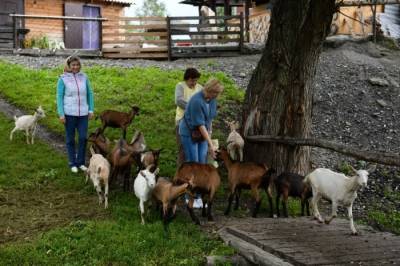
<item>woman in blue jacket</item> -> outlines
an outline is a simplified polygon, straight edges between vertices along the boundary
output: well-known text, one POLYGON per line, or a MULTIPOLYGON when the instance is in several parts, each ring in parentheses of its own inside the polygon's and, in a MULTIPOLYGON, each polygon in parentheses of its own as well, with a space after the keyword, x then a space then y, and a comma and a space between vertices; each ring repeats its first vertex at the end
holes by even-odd
POLYGON ((186 107, 183 119, 180 120, 179 127, 179 133, 184 150, 185 158, 185 162, 190 162, 207 163, 207 153, 209 152, 214 159, 215 157, 215 148, 212 143, 210 136, 212 132, 212 122, 217 114, 217 103, 216 99, 223 90, 222 84, 217 79, 211 79, 206 84, 202 90, 194 94, 189 101, 186 107), (198 130, 202 136, 203 141, 194 141, 191 135, 192 130, 198 130))
POLYGON ((94 102, 92 89, 89 80, 85 74, 81 72, 81 65, 80 58, 76 56, 71 56, 67 58, 64 73, 59 78, 57 86, 57 111, 59 116, 60 122, 64 124, 66 132, 66 143, 68 155, 69 165, 73 173, 78 173, 78 168, 84 171, 88 170, 85 164, 86 143, 88 126, 88 119, 92 119, 94 116, 94 102), (78 148, 75 147, 75 132, 78 131, 78 148))

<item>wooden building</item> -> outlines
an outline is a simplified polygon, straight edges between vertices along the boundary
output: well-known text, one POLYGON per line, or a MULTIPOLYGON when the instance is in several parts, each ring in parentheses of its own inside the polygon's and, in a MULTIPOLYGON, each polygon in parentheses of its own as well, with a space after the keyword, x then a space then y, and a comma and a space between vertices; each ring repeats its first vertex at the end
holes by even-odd
MULTIPOLYGON (((12 18, 6 14, 13 13, 26 15, 43 16, 63 16, 86 17, 103 17, 109 19, 120 17, 124 15, 124 7, 130 6, 134 0, 0 0, 0 42, 6 43, 4 36, 9 37, 9 32, 13 25, 12 18)), ((64 42, 65 48, 86 49, 101 49, 102 37, 102 31, 101 22, 97 21, 79 21, 45 18, 41 19, 35 18, 18 18, 17 23, 18 32, 27 33, 23 37, 27 40, 34 38, 40 38, 45 36, 48 40, 56 42, 64 42)))

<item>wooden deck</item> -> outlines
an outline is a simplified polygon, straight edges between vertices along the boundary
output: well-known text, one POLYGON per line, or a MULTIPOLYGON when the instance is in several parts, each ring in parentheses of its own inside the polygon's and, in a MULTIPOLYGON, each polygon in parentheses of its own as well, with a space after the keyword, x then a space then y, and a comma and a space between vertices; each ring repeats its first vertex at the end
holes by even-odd
POLYGON ((350 235, 349 221, 342 219, 335 219, 330 225, 320 224, 308 217, 300 218, 256 218, 230 219, 218 217, 219 235, 227 242, 238 249, 239 253, 252 259, 254 263, 262 265, 375 265, 391 265, 400 264, 400 237, 390 233, 378 232, 366 226, 355 225, 361 235, 355 236, 350 235))

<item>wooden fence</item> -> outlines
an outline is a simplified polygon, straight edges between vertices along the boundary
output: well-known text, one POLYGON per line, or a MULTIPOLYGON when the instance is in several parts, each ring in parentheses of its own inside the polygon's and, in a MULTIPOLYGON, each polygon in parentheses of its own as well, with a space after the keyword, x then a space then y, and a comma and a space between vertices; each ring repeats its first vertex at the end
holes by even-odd
POLYGON ((115 20, 109 20, 103 23, 103 46, 102 50, 104 57, 113 58, 157 58, 164 59, 168 58, 168 38, 167 19, 164 17, 122 17, 115 20))
POLYGON ((113 58, 147 58, 168 59, 184 57, 199 57, 222 56, 238 55, 241 51, 243 47, 244 37, 244 28, 243 15, 238 16, 188 17, 122 17, 117 19, 118 23, 113 20, 109 20, 103 23, 103 46, 102 50, 104 57, 113 58))

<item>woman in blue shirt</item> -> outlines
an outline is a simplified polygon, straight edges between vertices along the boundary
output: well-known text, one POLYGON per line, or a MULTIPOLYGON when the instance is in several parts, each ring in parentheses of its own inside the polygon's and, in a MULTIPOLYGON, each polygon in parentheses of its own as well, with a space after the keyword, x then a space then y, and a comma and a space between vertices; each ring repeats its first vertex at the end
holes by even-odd
POLYGON ((92 119, 94 116, 94 103, 93 94, 89 80, 85 74, 81 72, 80 73, 81 65, 79 57, 75 56, 70 56, 66 61, 64 72, 59 78, 57 86, 57 111, 59 116, 60 122, 64 124, 66 132, 66 143, 68 155, 69 165, 73 173, 78 173, 78 167, 83 171, 87 170, 85 163, 86 144, 88 125, 88 119, 92 119), (75 132, 78 131, 78 149, 75 148, 75 132))
POLYGON ((212 122, 217 114, 217 101, 216 99, 223 90, 222 84, 217 79, 211 79, 205 84, 204 89, 194 94, 187 104, 184 115, 179 124, 179 133, 184 150, 185 158, 185 162, 190 162, 207 163, 207 154, 209 150, 212 157, 215 158, 215 149, 213 146, 210 136, 212 132, 212 122), (204 140, 199 142, 193 141, 191 133, 195 128, 199 130, 204 140))

